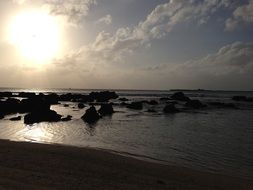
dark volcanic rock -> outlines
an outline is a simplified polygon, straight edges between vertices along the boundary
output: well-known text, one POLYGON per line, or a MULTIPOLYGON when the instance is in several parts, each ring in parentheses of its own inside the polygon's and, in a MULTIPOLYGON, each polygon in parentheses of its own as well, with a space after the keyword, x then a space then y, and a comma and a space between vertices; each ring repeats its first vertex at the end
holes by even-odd
POLYGON ((30 124, 37 123, 45 121, 50 122, 57 122, 61 120, 61 115, 57 114, 58 113, 52 110, 46 110, 40 111, 38 110, 33 112, 26 114, 28 115, 25 115, 24 119, 24 123, 26 124, 30 124))
POLYGON ((147 104, 152 105, 158 105, 158 102, 155 100, 151 100, 147 102, 147 104))
POLYGON ((21 120, 21 116, 16 116, 18 117, 13 117, 9 119, 12 121, 17 121, 21 120))
POLYGON ((100 117, 94 106, 92 106, 88 109, 87 109, 85 113, 82 117, 82 119, 86 122, 92 124, 90 123, 94 123, 98 120, 99 120, 100 117))
POLYGON ((182 92, 178 92, 174 93, 171 97, 173 100, 184 101, 188 101, 191 99, 189 97, 185 96, 186 95, 182 92))
POLYGON ((0 97, 12 97, 12 93, 10 92, 0 92, 0 97))
POLYGON ((128 106, 127 104, 127 108, 132 109, 138 110, 142 110, 143 108, 143 103, 141 102, 134 102, 130 103, 128 106))
POLYGON ((102 115, 110 115, 114 113, 114 112, 112 104, 101 104, 101 106, 99 110, 97 111, 102 115))
POLYGON ((90 98, 91 98, 97 101, 98 102, 106 102, 110 100, 110 99, 114 99, 118 98, 118 96, 115 92, 109 91, 103 91, 101 92, 92 92, 89 94, 90 98))
POLYGON ((253 97, 239 96, 234 96, 231 98, 235 101, 239 101, 252 102, 253 101, 253 97))
POLYGON ((165 106, 163 110, 164 113, 176 113, 180 111, 175 107, 175 105, 174 104, 169 104, 165 106))
POLYGON ((152 113, 156 113, 156 110, 152 109, 148 109, 147 112, 152 113))
POLYGON ((50 111, 50 103, 45 100, 42 99, 37 97, 35 97, 33 98, 25 99, 21 100, 20 105, 20 113, 33 112, 38 112, 36 111, 45 112, 43 111, 47 112, 49 109, 50 111))
POLYGON ((60 121, 65 121, 63 122, 69 121, 73 118, 71 117, 73 116, 69 115, 60 119, 62 120, 60 121))
POLYGON ((123 102, 128 101, 130 100, 124 97, 123 98, 119 98, 119 100, 123 102))
POLYGON ((184 105, 187 107, 188 107, 192 108, 197 109, 205 107, 205 106, 201 101, 197 100, 191 100, 187 101, 188 102, 184 105))
POLYGON ((237 108, 235 104, 231 103, 216 102, 209 102, 208 104, 212 106, 214 106, 218 108, 237 108))
POLYGON ((79 103, 78 106, 79 109, 82 109, 86 106, 82 103, 79 103))
POLYGON ((173 100, 171 98, 167 97, 162 97, 161 96, 160 101, 166 101, 173 100))

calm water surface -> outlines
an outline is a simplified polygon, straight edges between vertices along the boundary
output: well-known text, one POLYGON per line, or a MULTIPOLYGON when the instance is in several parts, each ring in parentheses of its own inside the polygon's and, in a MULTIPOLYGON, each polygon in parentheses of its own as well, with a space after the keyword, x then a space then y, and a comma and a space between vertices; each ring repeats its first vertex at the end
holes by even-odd
MULTIPOLYGON (((50 107, 60 114, 73 116, 73 120, 68 122, 48 123, 42 123, 31 125, 26 125, 21 121, 11 121, 7 120, 14 115, 5 116, 5 119, 0 121, 0 138, 21 141, 27 141, 45 143, 57 143, 78 146, 100 148, 120 152, 126 154, 132 154, 144 159, 150 157, 158 160, 162 160, 168 163, 208 171, 223 173, 231 175, 237 175, 249 178, 253 177, 253 103, 237 103, 240 109, 206 109, 195 111, 191 111, 174 114, 163 114, 162 111, 164 104, 160 104, 154 107, 146 105, 142 111, 137 111, 118 106, 114 106, 116 113, 109 117, 105 117, 100 120, 94 125, 90 126, 83 122, 80 118, 84 113, 85 109, 81 110, 77 109, 76 103, 66 102, 71 106, 56 105, 50 107), (145 111, 149 108, 154 108, 158 113, 149 113, 145 111)), ((212 101, 216 101, 231 102, 232 95, 244 95, 253 97, 253 92, 186 92, 187 95, 193 98, 197 98, 205 102, 212 101)), ((141 100, 152 99, 159 100, 160 97, 174 93, 169 91, 118 91, 119 94, 132 100, 141 100)), ((80 91, 77 92, 88 93, 89 91, 80 91)), ((55 90, 59 93, 63 93, 63 91, 55 90)))

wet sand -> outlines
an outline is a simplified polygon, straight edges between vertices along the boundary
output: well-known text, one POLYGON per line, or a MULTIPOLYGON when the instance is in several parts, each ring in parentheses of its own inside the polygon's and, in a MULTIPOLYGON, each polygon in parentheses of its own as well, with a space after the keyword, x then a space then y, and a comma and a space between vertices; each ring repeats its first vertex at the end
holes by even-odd
POLYGON ((211 189, 253 189, 253 181, 209 173, 201 172, 181 167, 171 166, 142 161, 132 158, 122 156, 99 150, 57 145, 51 145, 0 140, 0 189, 86 189, 113 190, 162 189, 184 189, 188 190, 211 189))

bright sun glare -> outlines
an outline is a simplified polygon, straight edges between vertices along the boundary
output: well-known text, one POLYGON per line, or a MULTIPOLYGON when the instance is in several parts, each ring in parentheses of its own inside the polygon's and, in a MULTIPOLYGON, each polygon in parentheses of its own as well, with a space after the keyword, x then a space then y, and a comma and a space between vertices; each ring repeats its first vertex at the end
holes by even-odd
POLYGON ((31 11, 25 12, 20 14, 16 16, 14 20, 11 22, 9 36, 10 42, 15 45, 24 57, 36 63, 43 63, 52 59, 58 54, 60 43, 59 37, 60 33, 59 31, 59 27, 54 17, 46 13, 38 11, 31 11))

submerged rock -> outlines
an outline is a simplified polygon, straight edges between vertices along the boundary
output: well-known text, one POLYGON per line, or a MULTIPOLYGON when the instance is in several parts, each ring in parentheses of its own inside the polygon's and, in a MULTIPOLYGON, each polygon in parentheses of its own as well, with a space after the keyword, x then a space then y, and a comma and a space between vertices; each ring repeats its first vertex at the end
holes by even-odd
POLYGON ((193 108, 196 109, 202 108, 207 106, 205 105, 200 101, 198 100, 191 100, 187 101, 188 102, 184 105, 187 107, 193 108))
POLYGON ((102 115, 110 115, 114 113, 114 112, 112 104, 101 104, 101 106, 99 110, 97 111, 102 115))
POLYGON ((9 119, 12 121, 17 121, 21 120, 21 116, 16 116, 18 117, 13 117, 9 119))
POLYGON ((218 108, 237 108, 235 104, 231 103, 216 102, 209 102, 208 104, 212 106, 214 106, 218 108))
POLYGON ((117 99, 121 101, 123 102, 128 101, 130 100, 124 97, 122 98, 117 99))
POLYGON ((127 108, 132 109, 138 110, 142 110, 143 108, 143 103, 141 102, 134 102, 130 103, 128 106, 127 104, 127 108))
POLYGON ((69 121, 73 118, 71 117, 73 116, 69 115, 60 119, 62 120, 60 121, 69 121))
POLYGON ((163 110, 164 113, 176 113, 180 111, 175 107, 175 105, 174 104, 169 104, 165 106, 163 110))
POLYGON ((42 110, 44 111, 36 111, 29 113, 26 115, 25 115, 24 119, 24 123, 26 124, 30 124, 42 122, 46 121, 49 122, 56 122, 61 121, 61 117, 62 117, 61 115, 57 114, 58 113, 52 110, 46 110, 48 111, 42 110))
POLYGON ((82 109, 86 106, 82 103, 79 103, 78 106, 79 109, 82 109))
POLYGON ((178 92, 174 93, 171 97, 173 100, 184 101, 188 101, 191 99, 189 97, 185 96, 186 95, 182 92, 178 92))
POLYGON ((85 122, 90 123, 94 123, 99 120, 100 117, 95 107, 93 106, 90 107, 90 108, 86 110, 85 114, 81 117, 85 122))
POLYGON ((155 100, 151 100, 147 102, 147 104, 152 105, 158 105, 158 102, 155 100))
POLYGON ((115 92, 111 91, 103 91, 101 92, 92 92, 89 94, 90 98, 91 98, 97 101, 98 102, 106 102, 110 100, 110 99, 114 99, 118 98, 118 96, 115 92))

